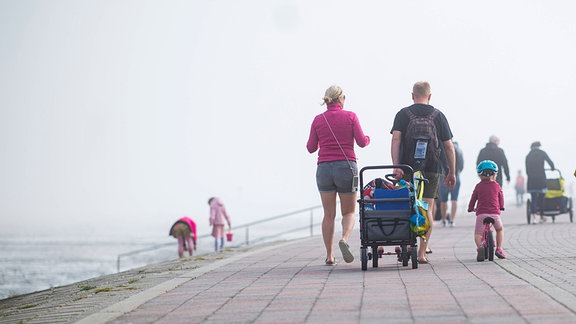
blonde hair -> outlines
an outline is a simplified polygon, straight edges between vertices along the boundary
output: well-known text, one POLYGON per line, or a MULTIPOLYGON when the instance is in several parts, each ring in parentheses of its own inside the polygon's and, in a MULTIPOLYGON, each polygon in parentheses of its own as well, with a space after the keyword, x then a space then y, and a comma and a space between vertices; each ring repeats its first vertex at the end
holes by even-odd
POLYGON ((340 86, 335 85, 331 85, 325 92, 325 94, 323 100, 323 104, 329 104, 336 103, 339 98, 343 95, 343 91, 340 86))
POLYGON ((414 84, 413 88, 413 92, 414 97, 419 98, 424 98, 428 97, 431 93, 431 87, 429 82, 425 81, 419 81, 414 84))

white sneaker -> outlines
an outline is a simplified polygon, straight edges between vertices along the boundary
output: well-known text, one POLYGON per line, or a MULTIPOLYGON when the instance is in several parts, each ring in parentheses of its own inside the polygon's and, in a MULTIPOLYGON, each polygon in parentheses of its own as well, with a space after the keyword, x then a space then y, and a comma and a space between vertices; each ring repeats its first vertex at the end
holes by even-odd
POLYGON ((450 222, 450 227, 455 227, 455 222, 450 222))

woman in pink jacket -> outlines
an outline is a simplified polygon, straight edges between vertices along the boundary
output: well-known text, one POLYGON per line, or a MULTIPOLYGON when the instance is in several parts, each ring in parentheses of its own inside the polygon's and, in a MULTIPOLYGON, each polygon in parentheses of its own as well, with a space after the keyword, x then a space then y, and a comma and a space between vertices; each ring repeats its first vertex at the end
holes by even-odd
POLYGON ((210 215, 209 222, 212 227, 212 235, 215 239, 215 251, 223 249, 224 245, 224 238, 225 234, 224 230, 224 226, 227 222, 228 227, 228 231, 231 232, 231 224, 229 216, 227 212, 221 199, 216 197, 209 198, 208 204, 210 205, 210 215))
POLYGON ((355 142, 359 147, 366 147, 370 142, 370 137, 364 134, 355 112, 344 110, 345 96, 342 89, 338 85, 333 85, 326 90, 323 100, 327 107, 326 111, 316 116, 312 122, 307 147, 309 154, 318 151, 318 159, 316 177, 317 186, 320 193, 324 214, 322 225, 323 240, 326 250, 325 264, 331 266, 337 263, 333 251, 333 244, 335 232, 336 200, 337 196, 340 198, 342 219, 342 234, 339 245, 344 261, 350 264, 354 259, 348 242, 354 226, 358 172, 354 147, 355 142))

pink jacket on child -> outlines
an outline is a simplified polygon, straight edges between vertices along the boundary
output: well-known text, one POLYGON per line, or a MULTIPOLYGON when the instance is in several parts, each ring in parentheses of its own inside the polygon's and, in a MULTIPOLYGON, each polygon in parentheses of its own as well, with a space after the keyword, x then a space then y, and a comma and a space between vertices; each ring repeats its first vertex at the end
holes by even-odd
POLYGON ((227 224, 230 228, 231 224, 229 216, 227 213, 223 203, 220 198, 214 197, 210 203, 210 216, 209 221, 211 226, 216 225, 223 225, 227 224))

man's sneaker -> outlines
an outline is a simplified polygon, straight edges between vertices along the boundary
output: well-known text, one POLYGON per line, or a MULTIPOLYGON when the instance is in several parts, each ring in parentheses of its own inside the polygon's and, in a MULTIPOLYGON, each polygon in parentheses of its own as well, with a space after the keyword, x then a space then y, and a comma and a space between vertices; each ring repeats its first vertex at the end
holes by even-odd
POLYGON ((455 227, 455 222, 451 221, 450 223, 450 227, 455 227))
POLYGON ((480 262, 484 261, 485 259, 485 248, 482 246, 477 249, 477 261, 480 262))
POLYGON ((498 258, 503 259, 507 258, 506 257, 505 254, 501 248, 497 248, 495 252, 495 254, 498 258))
POLYGON ((442 226, 445 227, 446 227, 446 221, 444 220, 442 220, 442 226))

